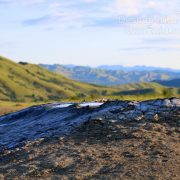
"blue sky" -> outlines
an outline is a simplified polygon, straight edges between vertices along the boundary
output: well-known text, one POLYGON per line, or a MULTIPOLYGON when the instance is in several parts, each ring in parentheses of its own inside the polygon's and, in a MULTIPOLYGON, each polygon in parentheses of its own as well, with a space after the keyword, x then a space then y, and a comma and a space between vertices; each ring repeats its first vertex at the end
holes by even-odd
POLYGON ((0 54, 4 56, 8 57, 17 61, 27 61, 32 63, 65 64, 89 65, 94 66, 105 64, 115 64, 131 66, 136 65, 161 66, 162 67, 180 68, 180 0, 99 0, 0 0, 0 21, 1 25, 0 32, 0 54))

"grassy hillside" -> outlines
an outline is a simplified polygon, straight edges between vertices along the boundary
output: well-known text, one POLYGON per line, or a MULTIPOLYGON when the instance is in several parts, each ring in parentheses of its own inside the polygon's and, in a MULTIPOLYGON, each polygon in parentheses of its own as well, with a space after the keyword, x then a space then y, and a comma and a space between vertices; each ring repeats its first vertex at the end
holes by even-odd
POLYGON ((132 70, 130 71, 119 70, 115 70, 99 68, 94 68, 82 66, 76 66, 60 65, 56 64, 54 65, 40 65, 43 67, 53 72, 57 73, 62 74, 66 77, 83 82, 88 82, 100 85, 112 86, 113 85, 119 85, 131 83, 144 82, 150 82, 154 80, 166 80, 173 79, 179 77, 179 73, 172 71, 159 70, 145 71, 132 70))
POLYGON ((5 58, 0 57, 0 100, 21 101, 39 101, 56 100, 60 100, 70 98, 79 98, 88 96, 99 95, 103 94, 107 89, 109 93, 111 93, 111 89, 94 85, 86 84, 73 81, 62 76, 49 71, 42 68, 36 65, 23 63, 19 64, 13 62, 5 58))
POLYGON ((131 84, 115 87, 105 87, 91 84, 87 84, 74 81, 67 78, 61 75, 51 72, 36 65, 25 63, 15 63, 3 57, 0 57, 0 102, 2 105, 2 101, 25 102, 38 102, 61 101, 67 101, 84 100, 82 99, 88 100, 100 98, 106 98, 129 99, 150 99, 160 97, 179 96, 179 89, 173 88, 167 88, 158 84, 154 83, 141 83, 131 84))

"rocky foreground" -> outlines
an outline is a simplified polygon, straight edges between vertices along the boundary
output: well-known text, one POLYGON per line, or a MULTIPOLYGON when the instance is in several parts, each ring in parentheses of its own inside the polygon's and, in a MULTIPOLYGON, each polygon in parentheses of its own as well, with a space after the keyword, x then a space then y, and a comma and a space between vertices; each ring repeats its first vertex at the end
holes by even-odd
POLYGON ((98 179, 164 179, 179 179, 180 175, 180 133, 180 99, 176 98, 155 100, 141 102, 129 101, 109 101, 104 103, 86 104, 50 104, 32 107, 15 113, 0 117, 0 179, 98 179))

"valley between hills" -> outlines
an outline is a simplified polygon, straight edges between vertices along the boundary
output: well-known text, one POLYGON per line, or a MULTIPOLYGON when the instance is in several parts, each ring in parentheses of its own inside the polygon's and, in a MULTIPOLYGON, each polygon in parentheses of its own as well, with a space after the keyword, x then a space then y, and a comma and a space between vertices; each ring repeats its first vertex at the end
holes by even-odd
POLYGON ((52 102, 65 101, 75 102, 79 101, 90 101, 98 99, 109 99, 132 100, 140 100, 171 97, 180 95, 180 89, 175 87, 163 86, 155 82, 145 82, 133 83, 110 87, 106 86, 101 86, 96 84, 92 84, 81 82, 76 81, 68 78, 62 75, 52 72, 37 65, 22 62, 18 63, 13 62, 13 61, 3 57, 0 57, 0 114, 4 114, 18 110, 27 107, 34 105, 52 102))

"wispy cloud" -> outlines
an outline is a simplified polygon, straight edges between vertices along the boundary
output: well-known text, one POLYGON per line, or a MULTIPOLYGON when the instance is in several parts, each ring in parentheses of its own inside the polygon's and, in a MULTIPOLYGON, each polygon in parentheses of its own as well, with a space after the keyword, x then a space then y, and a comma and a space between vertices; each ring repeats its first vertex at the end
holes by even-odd
POLYGON ((43 3, 46 1, 44 0, 1 0, 0 2, 0 6, 2 4, 17 5, 23 5, 36 4, 43 3))
MULTIPOLYGON (((145 54, 155 65, 157 62, 156 57, 160 57, 163 61, 168 60, 175 59, 173 67, 177 65, 180 50, 179 46, 180 36, 180 0, 0 0, 0 19, 1 23, 0 34, 1 41, 0 48, 9 50, 8 43, 2 44, 3 42, 12 41, 19 43, 18 48, 14 51, 15 55, 24 53, 24 57, 33 57, 43 59, 53 58, 58 60, 63 59, 71 61, 73 63, 74 59, 78 62, 86 63, 85 58, 90 64, 93 58, 97 62, 109 62, 109 59, 114 59, 114 62, 119 59, 123 59, 132 63, 139 62, 144 62, 145 54), (137 52, 136 60, 129 52, 137 52)), ((171 66, 172 62, 168 62, 171 66)))
POLYGON ((52 17, 48 15, 46 15, 44 16, 32 19, 25 20, 23 23, 24 25, 29 26, 35 25, 39 24, 46 23, 51 20, 52 20, 52 17))
POLYGON ((65 24, 76 23, 86 27, 89 26, 103 26, 101 27, 107 26, 111 27, 118 26, 122 26, 122 25, 126 26, 133 23, 146 25, 156 24, 160 23, 163 19, 172 17, 173 14, 175 14, 174 18, 178 18, 178 8, 177 8, 180 3, 176 0, 163 0, 158 1, 150 0, 113 0, 110 2, 107 0, 103 0, 99 1, 95 0, 81 0, 71 1, 73 0, 65 1, 66 0, 59 1, 37 0, 33 0, 29 1, 25 0, 9 0, 8 3, 20 3, 26 4, 30 2, 33 3, 46 3, 46 13, 36 18, 31 18, 24 20, 23 25, 36 25, 44 23, 50 23, 60 19, 65 24), (68 19, 68 23, 66 23, 68 19))

